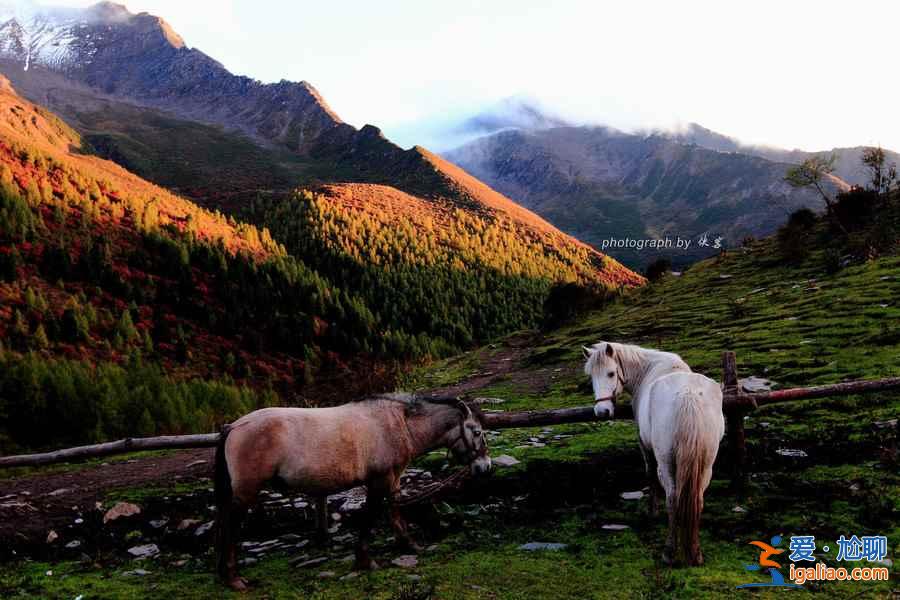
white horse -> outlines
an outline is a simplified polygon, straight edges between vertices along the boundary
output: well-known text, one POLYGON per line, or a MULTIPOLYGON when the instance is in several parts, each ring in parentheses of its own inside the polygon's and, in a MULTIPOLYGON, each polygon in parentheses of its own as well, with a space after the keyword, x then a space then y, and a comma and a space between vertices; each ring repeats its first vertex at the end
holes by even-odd
POLYGON ((718 383, 692 370, 678 355, 629 345, 601 341, 589 348, 583 347, 586 357, 585 372, 592 380, 595 402, 594 412, 599 417, 612 417, 615 409, 615 399, 624 389, 631 393, 634 416, 639 428, 640 445, 651 484, 651 512, 657 515, 660 486, 664 489, 670 529, 662 559, 668 563, 675 561, 676 546, 681 548, 687 565, 702 565, 703 559, 699 542, 699 523, 703 505, 703 495, 710 482, 712 469, 725 428, 722 406, 722 392, 718 383))

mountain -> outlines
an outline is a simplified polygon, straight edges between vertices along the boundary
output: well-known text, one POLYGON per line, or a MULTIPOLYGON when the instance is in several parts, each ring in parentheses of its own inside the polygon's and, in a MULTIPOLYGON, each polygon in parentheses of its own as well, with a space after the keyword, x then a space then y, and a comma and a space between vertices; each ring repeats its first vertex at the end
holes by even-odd
MULTIPOLYGON (((505 130, 473 141, 445 154, 447 158, 504 194, 541 215, 565 231, 613 255, 633 267, 642 267, 658 256, 665 256, 682 265, 717 251, 712 241, 719 236, 727 247, 739 246, 745 237, 770 234, 792 210, 804 206, 819 208, 822 200, 812 191, 793 189, 783 180, 788 164, 737 152, 713 150, 663 134, 629 134, 607 127, 587 126, 529 130, 505 130), (636 240, 669 237, 690 239, 691 245, 687 250, 667 249, 610 246, 609 240, 636 240), (711 243, 706 248, 698 245, 704 232, 711 243)), ((846 186, 835 178, 832 186, 846 186)))
MULTIPOLYGON (((684 143, 695 144, 701 147, 723 152, 730 152, 762 157, 776 162, 798 164, 813 156, 820 155, 836 155, 834 175, 852 185, 864 186, 870 183, 861 162, 862 154, 868 148, 864 146, 848 147, 837 147, 827 150, 814 152, 798 150, 789 150, 769 146, 745 144, 734 138, 715 132, 693 122, 682 130, 671 132, 655 132, 684 143)), ((886 163, 900 164, 900 153, 886 149, 886 163)))
POLYGON ((25 96, 56 111, 83 135, 90 150, 124 165, 154 182, 179 190, 205 206, 249 218, 246 208, 259 194, 284 198, 298 185, 365 183, 393 187, 409 195, 515 223, 524 239, 539 239, 551 252, 572 250, 592 257, 588 261, 600 266, 604 258, 441 158, 418 146, 405 151, 387 140, 376 127, 368 125, 358 130, 340 120, 308 82, 265 84, 229 73, 222 65, 196 49, 189 48, 164 20, 146 13, 133 14, 120 5, 104 2, 83 10, 42 10, 9 12, 0 29, 0 68, 25 96))

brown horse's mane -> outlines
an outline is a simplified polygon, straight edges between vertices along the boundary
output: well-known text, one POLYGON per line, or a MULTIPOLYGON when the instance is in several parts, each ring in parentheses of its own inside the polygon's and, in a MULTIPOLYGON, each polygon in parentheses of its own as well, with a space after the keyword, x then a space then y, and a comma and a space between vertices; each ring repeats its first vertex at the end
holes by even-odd
POLYGON ((420 414, 430 405, 446 406, 456 408, 464 416, 463 406, 467 407, 479 422, 483 422, 483 413, 477 404, 464 401, 460 398, 451 396, 427 397, 405 392, 397 392, 376 395, 362 399, 360 402, 374 402, 385 401, 403 403, 406 416, 414 416, 420 414))

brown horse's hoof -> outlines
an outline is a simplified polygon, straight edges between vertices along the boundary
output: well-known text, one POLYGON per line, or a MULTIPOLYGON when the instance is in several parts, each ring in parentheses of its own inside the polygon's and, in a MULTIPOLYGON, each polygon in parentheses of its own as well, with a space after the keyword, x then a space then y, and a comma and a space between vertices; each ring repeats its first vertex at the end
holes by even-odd
POLYGON ((689 562, 689 566, 703 566, 705 562, 702 552, 698 552, 694 558, 689 562))
POLYGON ((227 582, 227 586, 233 590, 240 592, 246 592, 249 588, 249 583, 245 578, 241 577, 235 577, 227 582))

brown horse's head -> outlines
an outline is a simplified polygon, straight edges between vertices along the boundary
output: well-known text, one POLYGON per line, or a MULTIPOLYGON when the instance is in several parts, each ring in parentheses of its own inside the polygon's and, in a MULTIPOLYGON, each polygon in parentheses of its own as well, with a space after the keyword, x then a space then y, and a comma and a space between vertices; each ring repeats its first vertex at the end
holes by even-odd
POLYGON ((470 465, 472 474, 477 475, 489 472, 492 466, 482 422, 482 412, 477 408, 473 408, 459 400, 458 405, 460 413, 460 422, 450 436, 449 450, 459 462, 470 465))

